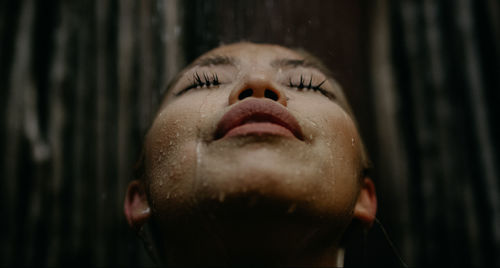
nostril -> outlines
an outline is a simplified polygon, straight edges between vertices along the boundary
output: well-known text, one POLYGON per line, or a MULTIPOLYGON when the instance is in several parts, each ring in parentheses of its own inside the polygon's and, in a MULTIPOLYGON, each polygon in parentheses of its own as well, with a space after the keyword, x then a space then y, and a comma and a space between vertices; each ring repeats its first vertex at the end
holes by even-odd
POLYGON ((267 89, 266 89, 264 93, 264 96, 267 98, 271 99, 275 101, 277 101, 279 97, 274 91, 267 89))
POLYGON ((250 89, 247 89, 243 91, 239 94, 238 99, 240 100, 244 99, 253 95, 253 90, 249 88, 250 89))

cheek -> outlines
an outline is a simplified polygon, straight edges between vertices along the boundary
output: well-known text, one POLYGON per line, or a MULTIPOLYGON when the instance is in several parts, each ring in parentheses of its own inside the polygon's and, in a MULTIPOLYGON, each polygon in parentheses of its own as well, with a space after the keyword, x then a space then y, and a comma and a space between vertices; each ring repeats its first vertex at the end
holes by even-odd
POLYGON ((343 215, 350 215, 353 211, 359 189, 359 179, 361 168, 361 155, 359 137, 356 127, 348 114, 339 106, 328 101, 329 102, 316 102, 316 105, 307 105, 314 109, 302 110, 301 114, 307 114, 307 122, 304 123, 312 138, 311 143, 318 155, 316 159, 320 164, 321 180, 318 185, 320 185, 319 191, 321 194, 322 206, 343 215))
POLYGON ((329 148, 331 157, 330 166, 331 172, 335 181, 337 189, 345 189, 338 192, 338 201, 344 202, 350 213, 354 207, 357 195, 359 179, 361 170, 361 153, 359 144, 359 136, 353 121, 342 109, 341 112, 337 113, 333 116, 328 117, 325 132, 331 134, 325 136, 328 145, 330 144, 329 148))
POLYGON ((201 119, 199 110, 194 109, 194 105, 186 105, 182 102, 173 102, 163 109, 157 116, 146 138, 145 145, 145 169, 147 177, 149 181, 149 189, 152 201, 156 203, 153 207, 163 204, 166 199, 182 197, 189 183, 180 183, 184 180, 195 176, 196 165, 197 161, 196 149, 198 140, 198 124, 201 119))
POLYGON ((359 135, 353 122, 349 116, 344 111, 340 109, 340 112, 327 118, 325 128, 325 138, 330 145, 329 147, 335 161, 332 162, 347 166, 359 171, 361 160, 360 140, 359 135))
POLYGON ((325 169, 336 174, 340 173, 357 178, 360 170, 361 159, 360 140, 356 126, 350 116, 338 105, 320 95, 312 95, 301 98, 299 102, 290 108, 302 118, 302 125, 306 131, 306 138, 309 138, 311 145, 323 156, 319 160, 323 162, 325 169))
POLYGON ((162 211, 173 209, 177 206, 190 201, 190 194, 196 180, 199 162, 199 153, 203 141, 210 133, 212 118, 227 99, 220 92, 212 91, 198 91, 171 101, 159 112, 145 140, 145 170, 149 183, 148 189, 153 208, 162 211))

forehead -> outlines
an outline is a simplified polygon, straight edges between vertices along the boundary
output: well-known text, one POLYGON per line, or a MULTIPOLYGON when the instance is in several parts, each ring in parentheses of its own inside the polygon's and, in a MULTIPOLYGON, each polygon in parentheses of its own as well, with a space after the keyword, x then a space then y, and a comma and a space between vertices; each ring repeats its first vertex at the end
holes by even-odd
POLYGON ((201 56, 198 60, 216 55, 222 55, 239 59, 245 61, 258 61, 258 62, 271 60, 277 58, 291 58, 302 59, 303 57, 295 51, 277 45, 263 44, 239 43, 237 44, 227 45, 216 48, 208 52, 201 56))

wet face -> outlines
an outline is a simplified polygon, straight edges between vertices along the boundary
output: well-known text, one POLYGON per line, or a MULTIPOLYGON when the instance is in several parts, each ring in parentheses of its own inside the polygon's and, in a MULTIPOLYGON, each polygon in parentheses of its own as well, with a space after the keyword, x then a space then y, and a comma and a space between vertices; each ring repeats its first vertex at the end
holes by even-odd
POLYGON ((146 137, 145 152, 146 190, 153 213, 161 221, 177 213, 188 213, 205 204, 212 203, 226 204, 237 203, 250 204, 272 201, 287 213, 302 211, 322 217, 333 218, 342 228, 350 223, 360 189, 361 163, 360 138, 341 91, 332 78, 328 77, 312 62, 299 53, 279 46, 248 44, 236 44, 218 48, 203 55, 184 71, 170 89, 146 137))

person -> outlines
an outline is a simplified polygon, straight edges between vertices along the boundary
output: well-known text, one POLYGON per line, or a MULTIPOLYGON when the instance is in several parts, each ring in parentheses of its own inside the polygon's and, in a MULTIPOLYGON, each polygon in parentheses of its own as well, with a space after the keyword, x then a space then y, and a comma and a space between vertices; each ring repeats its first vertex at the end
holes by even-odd
POLYGON ((200 265, 343 266, 343 245, 347 229, 354 224, 370 229, 375 218, 377 203, 374 184, 368 175, 370 162, 359 133, 354 116, 340 86, 325 67, 317 59, 306 52, 269 44, 236 43, 218 47, 202 55, 179 74, 169 86, 155 118, 145 138, 136 180, 131 182, 126 193, 124 211, 129 225, 139 231, 149 225, 152 243, 160 262, 167 266, 200 265))

